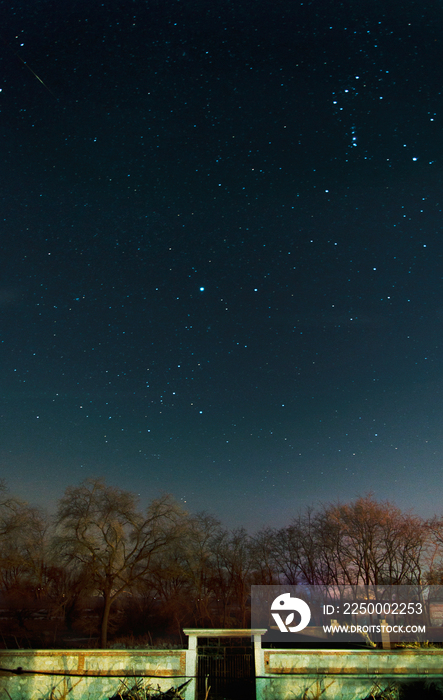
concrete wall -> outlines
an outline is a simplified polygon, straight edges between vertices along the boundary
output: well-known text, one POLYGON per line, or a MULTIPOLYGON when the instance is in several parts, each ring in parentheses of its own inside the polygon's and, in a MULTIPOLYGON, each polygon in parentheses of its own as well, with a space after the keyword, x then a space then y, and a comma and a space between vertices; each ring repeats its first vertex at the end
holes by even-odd
MULTIPOLYGON (((105 700, 115 694, 121 686, 120 679, 124 678, 130 688, 134 683, 134 679, 149 675, 167 676, 164 678, 142 679, 145 681, 150 680, 154 688, 159 685, 162 690, 166 690, 173 686, 178 686, 186 681, 186 650, 135 650, 131 651, 109 650, 36 650, 0 650, 0 668, 5 669, 23 668, 23 673, 19 675, 0 669, 0 700, 65 700, 105 700), (48 675, 38 675, 37 671, 44 672, 48 675), (56 675, 68 673, 73 675, 56 675)), ((192 700, 189 692, 186 697, 192 700)), ((193 698, 194 689, 190 690, 193 698)))
POLYGON ((260 660, 256 667, 256 676, 257 700, 293 700, 297 698, 329 700, 361 700, 367 697, 374 688, 385 689, 392 683, 423 679, 443 684, 443 650, 425 650, 405 649, 389 651, 379 650, 358 650, 354 651, 326 650, 269 650, 263 649, 260 660))
MULTIPOLYGON (((0 700, 107 700, 121 688, 120 679, 124 679, 130 688, 134 683, 134 678, 141 678, 164 690, 180 685, 196 673, 197 656, 196 651, 197 635, 190 635, 189 650, 91 650, 69 650, 65 651, 39 650, 0 650, 0 668, 9 670, 0 670, 0 700), (24 669, 22 674, 10 672, 19 668, 24 669)), ((268 650, 260 648, 261 635, 254 635, 255 651, 257 700, 316 700, 362 700, 376 687, 383 690, 392 682, 425 679, 443 683, 443 650, 422 650, 406 649, 389 651, 381 650, 268 650)), ((194 700, 196 683, 193 678, 186 691, 186 700, 194 700)))

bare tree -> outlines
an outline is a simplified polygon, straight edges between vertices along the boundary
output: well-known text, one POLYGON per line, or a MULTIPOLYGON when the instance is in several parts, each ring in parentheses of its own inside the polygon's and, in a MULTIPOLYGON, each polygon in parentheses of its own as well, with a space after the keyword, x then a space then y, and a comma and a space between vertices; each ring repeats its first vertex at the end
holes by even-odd
POLYGON ((434 517, 427 521, 426 525, 430 540, 430 545, 427 552, 427 573, 426 575, 427 583, 440 586, 443 582, 443 517, 435 515, 434 517))
MULTIPOLYGON (((86 570, 62 565, 53 561, 48 567, 46 575, 47 580, 46 593, 47 604, 52 618, 57 620, 54 636, 55 640, 60 619, 67 628, 72 633, 74 621, 81 615, 81 603, 82 599, 89 591, 91 583, 86 570)), ((56 555, 53 551, 53 560, 56 555)))
POLYGON ((103 599, 100 640, 101 647, 106 648, 109 615, 113 602, 149 571, 153 555, 166 548, 180 533, 184 513, 169 494, 152 502, 144 514, 139 510, 137 497, 130 492, 106 485, 101 479, 88 479, 77 487, 69 487, 60 501, 56 520, 57 530, 54 546, 61 557, 71 565, 86 573, 91 583, 103 599))
POLYGON ((250 593, 252 562, 250 548, 250 538, 244 528, 236 528, 231 531, 221 530, 214 544, 213 569, 212 587, 217 601, 221 604, 220 623, 222 627, 235 621, 239 622, 241 627, 245 627, 248 614, 247 603, 250 593))
POLYGON ((275 560, 278 564, 277 573, 279 580, 292 584, 302 583, 330 585, 341 584, 411 584, 421 582, 425 551, 428 543, 428 532, 423 519, 405 512, 388 502, 377 502, 370 493, 348 504, 323 505, 316 511, 310 508, 293 520, 289 527, 276 531, 274 538, 275 560))
POLYGON ((7 494, 7 491, 3 481, 0 485, 2 496, 0 503, 0 588, 7 592, 17 589, 26 585, 33 590, 35 597, 40 597, 45 587, 46 551, 46 537, 48 529, 48 521, 43 511, 7 494))
POLYGON ((183 536, 169 547, 166 552, 155 556, 152 569, 146 583, 164 603, 169 613, 173 618, 176 629, 180 632, 183 621, 187 620, 190 625, 203 626, 214 625, 216 609, 213 586, 214 570, 214 553, 215 544, 222 529, 219 520, 204 511, 187 517, 184 523, 183 536))
POLYGON ((278 563, 278 575, 280 581, 293 585, 301 583, 312 585, 337 583, 337 576, 336 563, 332 558, 331 553, 334 549, 333 542, 335 534, 325 523, 320 513, 309 507, 295 518, 288 527, 278 530, 274 538, 276 559, 278 563))
POLYGON ((359 498, 349 504, 324 506, 321 513, 321 518, 324 534, 324 540, 329 555, 341 577, 341 582, 351 584, 412 584, 421 582, 422 570, 422 556, 427 543, 428 534, 423 519, 402 511, 390 502, 377 502, 371 494, 359 498))
POLYGON ((277 531, 270 527, 264 527, 255 535, 251 538, 249 547, 250 553, 252 572, 252 580, 255 585, 269 585, 279 583, 278 573, 280 569, 277 552, 277 531))
POLYGON ((5 484, 2 480, 0 486, 0 590, 4 594, 9 613, 16 621, 21 628, 26 628, 26 621, 33 613, 41 598, 45 595, 47 586, 47 539, 48 521, 43 512, 8 494, 5 484))

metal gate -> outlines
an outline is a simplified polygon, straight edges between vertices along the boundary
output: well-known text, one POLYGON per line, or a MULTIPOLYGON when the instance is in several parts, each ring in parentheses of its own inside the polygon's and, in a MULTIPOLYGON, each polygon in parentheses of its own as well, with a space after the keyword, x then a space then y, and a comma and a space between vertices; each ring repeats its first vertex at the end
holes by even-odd
POLYGON ((197 700, 205 700, 209 687, 208 700, 255 700, 255 672, 253 647, 251 638, 234 637, 212 638, 199 638, 197 648, 198 667, 197 676, 197 700))

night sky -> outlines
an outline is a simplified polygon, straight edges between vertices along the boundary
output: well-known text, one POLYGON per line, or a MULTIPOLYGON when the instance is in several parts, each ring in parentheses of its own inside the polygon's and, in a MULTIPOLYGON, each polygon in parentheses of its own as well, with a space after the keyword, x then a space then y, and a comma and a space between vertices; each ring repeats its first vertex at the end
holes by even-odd
POLYGON ((65 488, 91 476, 105 476, 109 483, 138 493, 143 504, 166 490, 192 512, 205 509, 231 527, 284 526, 307 504, 351 499, 368 492, 425 516, 441 511, 443 476, 443 5, 439 2, 248 0, 21 0, 0 2, 0 123, 1 145, 0 194, 0 386, 1 474, 13 494, 52 510, 65 488))

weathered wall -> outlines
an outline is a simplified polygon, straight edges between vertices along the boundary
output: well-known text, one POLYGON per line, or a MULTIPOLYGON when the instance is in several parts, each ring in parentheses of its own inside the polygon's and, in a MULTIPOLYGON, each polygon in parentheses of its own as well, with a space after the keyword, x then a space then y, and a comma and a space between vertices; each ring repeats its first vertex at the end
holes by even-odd
MULTIPOLYGON (((190 638, 190 650, 132 650, 124 651, 114 650, 22 651, 0 650, 0 668, 5 669, 23 669, 24 673, 18 675, 6 670, 0 670, 0 700, 106 700, 116 693, 123 678, 130 688, 136 678, 145 678, 149 675, 162 677, 149 679, 155 689, 158 684, 163 691, 180 685, 196 673, 196 638, 190 638)), ((374 650, 341 651, 337 650, 268 650, 260 648, 260 637, 257 635, 255 648, 257 700, 294 700, 298 698, 329 700, 360 700, 368 696, 373 687, 386 688, 390 682, 426 679, 443 683, 443 650, 419 650, 409 649, 389 651, 374 650)), ((191 681, 186 691, 186 700, 194 700, 195 680, 191 681)))
POLYGON ((338 650, 262 650, 263 664, 260 669, 256 668, 257 678, 257 700, 287 700, 297 698, 314 698, 321 697, 321 700, 360 700, 368 696, 371 690, 375 688, 385 689, 390 683, 423 679, 443 683, 443 650, 424 650, 402 649, 393 651, 371 650, 342 651, 338 650))
POLYGON ((0 668, 5 669, 23 668, 23 673, 19 675, 4 670, 0 670, 0 700, 46 700, 52 697, 56 700, 94 700, 105 700, 115 694, 121 685, 119 679, 124 678, 130 688, 134 683, 134 679, 149 675, 167 677, 150 679, 155 689, 158 684, 163 691, 173 686, 178 686, 185 682, 186 666, 186 650, 136 650, 132 651, 84 650, 22 650, 0 650, 0 668), (36 671, 44 672, 48 675, 38 675, 36 671), (67 672, 74 675, 59 675, 67 672))

